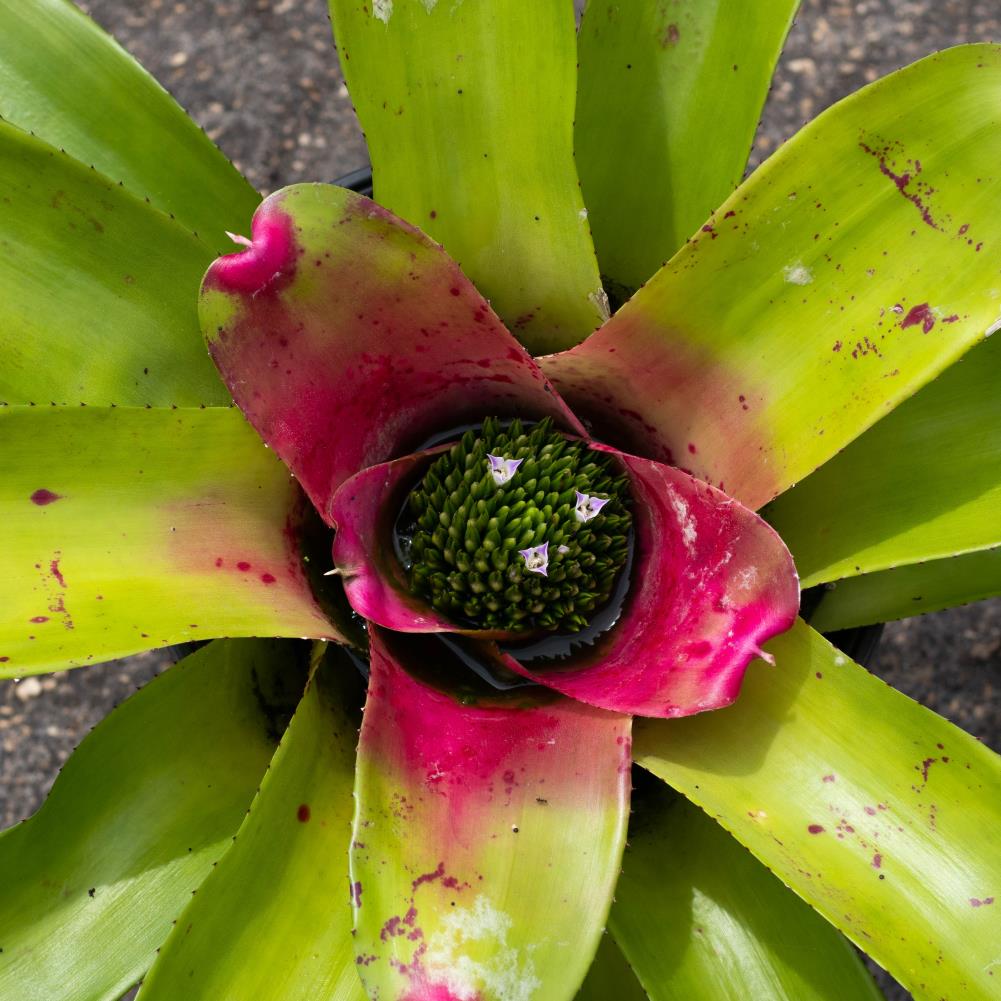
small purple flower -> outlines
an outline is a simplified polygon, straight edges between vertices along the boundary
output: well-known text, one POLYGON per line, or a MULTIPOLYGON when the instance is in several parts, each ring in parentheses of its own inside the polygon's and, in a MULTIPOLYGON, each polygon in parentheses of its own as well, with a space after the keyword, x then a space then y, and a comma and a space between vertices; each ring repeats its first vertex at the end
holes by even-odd
POLYGON ((548 565, 549 561, 548 550, 548 542, 545 542, 538 546, 532 547, 519 551, 525 562, 526 569, 530 572, 536 573, 544 576, 548 576, 548 565))
POLYGON ((603 507, 609 502, 609 498, 601 498, 576 491, 576 497, 575 516, 579 522, 585 523, 591 520, 598 515, 603 507))
POLYGON ((488 453, 487 457, 489 461, 493 478, 497 485, 502 485, 510 481, 523 460, 521 459, 509 459, 488 453))

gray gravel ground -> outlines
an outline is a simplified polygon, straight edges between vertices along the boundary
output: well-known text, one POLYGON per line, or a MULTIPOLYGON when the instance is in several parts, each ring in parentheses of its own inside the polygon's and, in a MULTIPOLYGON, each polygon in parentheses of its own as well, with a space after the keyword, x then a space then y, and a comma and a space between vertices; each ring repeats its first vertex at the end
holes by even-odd
MULTIPOLYGON (((157 76, 262 192, 299 180, 330 180, 366 162, 365 148, 330 41, 324 0, 147 0, 90 0, 82 4, 157 76)), ((861 85, 932 51, 966 41, 1001 40, 1001 18, 996 0, 805 0, 775 80, 753 156, 755 165, 823 108, 861 85)), ((0 685, 0 824, 7 825, 31 813, 40 803, 62 763, 82 736, 114 706, 167 664, 164 654, 148 654, 102 666, 0 685)), ((948 717, 995 748, 1001 748, 1001 600, 889 625, 874 669, 896 687, 948 717)), ((898 1001, 910 996, 886 980, 888 997, 898 1001)))

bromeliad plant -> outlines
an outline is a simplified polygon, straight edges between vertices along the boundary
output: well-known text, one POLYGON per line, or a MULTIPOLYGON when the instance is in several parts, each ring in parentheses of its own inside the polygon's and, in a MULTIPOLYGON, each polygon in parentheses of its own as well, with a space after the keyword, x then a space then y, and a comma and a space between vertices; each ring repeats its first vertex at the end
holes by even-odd
POLYGON ((372 155, 378 203, 333 185, 293 185, 262 203, 167 97, 121 50, 64 0, 0 0, 0 122, 4 566, 0 673, 11 678, 194 640, 211 640, 116 710, 72 756, 41 811, 0 839, 0 997, 112 1001, 140 979, 142 1001, 221 998, 434 1001, 763 997, 799 1000, 879 996, 842 932, 921 997, 995 998, 1001 906, 1001 762, 979 742, 867 675, 797 616, 799 581, 827 589, 811 619, 823 631, 880 621, 1001 592, 1001 405, 996 391, 1001 294, 1001 48, 980 44, 938 54, 875 84, 820 116, 733 192, 795 3, 594 4, 577 35, 570 1, 332 0, 335 34, 372 155), (630 762, 640 778, 629 814, 630 762))

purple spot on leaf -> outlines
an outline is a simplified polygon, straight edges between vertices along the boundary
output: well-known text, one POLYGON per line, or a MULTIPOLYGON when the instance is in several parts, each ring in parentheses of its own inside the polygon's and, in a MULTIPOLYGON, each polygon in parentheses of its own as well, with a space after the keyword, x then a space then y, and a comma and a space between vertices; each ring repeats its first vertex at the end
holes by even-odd
POLYGON ((61 499, 62 495, 57 494, 47 489, 42 488, 35 491, 30 498, 33 503, 39 506, 45 506, 61 499))

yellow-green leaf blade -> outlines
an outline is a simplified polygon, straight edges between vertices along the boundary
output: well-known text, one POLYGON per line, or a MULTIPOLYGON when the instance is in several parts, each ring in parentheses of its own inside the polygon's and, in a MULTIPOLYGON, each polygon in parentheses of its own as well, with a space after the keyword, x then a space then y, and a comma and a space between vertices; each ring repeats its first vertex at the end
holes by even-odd
POLYGON ((738 702, 732 708, 678 722, 638 724, 634 747, 638 761, 706 810, 795 891, 905 985, 923 997, 955 996, 986 1001, 997 996, 997 950, 1001 919, 1001 865, 995 838, 1001 821, 1001 758, 964 732, 890 688, 843 656, 803 623, 767 646, 776 658, 776 668, 751 669, 738 702))
POLYGON ((1001 544, 1001 416, 1001 338, 991 338, 968 354, 801 483, 770 504, 766 517, 777 529, 795 557, 804 586, 990 549, 1001 544))
POLYGON ((898 619, 940 610, 993 597, 1001 591, 1001 546, 960 555, 913 564, 848 578, 828 587, 811 617, 811 624, 824 632, 898 619))
POLYGON ((360 705, 360 677, 344 655, 330 654, 332 663, 321 663, 301 701, 233 845, 182 914, 142 986, 142 1001, 241 1001, 252 998, 256 1001, 365 1001, 352 946, 348 868, 357 723, 352 706, 360 705))
POLYGON ((260 198, 163 88, 137 62, 68 0, 0 0, 0 117, 32 133, 125 186, 206 239, 217 252, 227 245, 225 229, 242 231, 260 198))
POLYGON ((575 409, 638 452, 680 464, 756 509, 814 470, 978 342, 998 321, 1001 302, 996 263, 1001 244, 1001 46, 984 44, 940 52, 860 91, 812 121, 752 175, 693 240, 596 334, 574 349, 546 360, 547 371, 575 409))
POLYGON ((375 199, 443 244, 514 333, 535 353, 558 350, 583 340, 608 314, 573 159, 576 48, 573 5, 560 0, 469 2, 424 0, 329 0, 344 72, 367 140, 373 166, 375 199))
POLYGON ((635 289, 652 276, 702 224, 740 182, 775 64, 799 0, 766 0, 751 4, 738 0, 705 0, 696 4, 666 4, 659 0, 637 0, 615 4, 591 0, 582 21, 578 42, 580 68, 575 129, 577 161, 602 274, 628 289, 635 289))
POLYGON ((144 974, 178 914, 231 842, 274 749, 276 723, 298 696, 293 681, 304 682, 304 669, 295 669, 300 653, 293 644, 244 640, 214 643, 174 666, 118 708, 87 737, 65 766, 45 804, 34 817, 0 837, 0 996, 21 1001, 115 1001, 144 974))
POLYGON ((714 1001, 721 998, 767 998, 771 1001, 877 1001, 881 996, 850 945, 833 927, 795 895, 710 818, 692 804, 664 789, 645 791, 632 816, 623 869, 609 921, 611 932, 653 1001, 714 1001))
POLYGON ((0 403, 55 403, 186 405, 227 404, 231 401, 204 349, 197 314, 197 297, 202 273, 213 255, 207 246, 172 221, 85 165, 9 124, 0 121, 0 334, 0 403))
POLYGON ((299 552, 299 531, 305 511, 302 495, 276 458, 262 445, 234 408, 185 410, 20 407, 0 409, 0 517, 5 529, 0 555, 0 676, 9 677, 95 662, 165 645, 219 636, 254 635, 331 638, 338 635, 314 599, 299 552))

